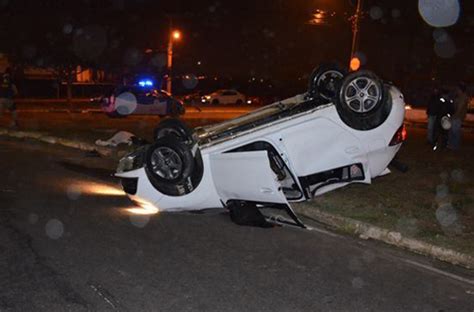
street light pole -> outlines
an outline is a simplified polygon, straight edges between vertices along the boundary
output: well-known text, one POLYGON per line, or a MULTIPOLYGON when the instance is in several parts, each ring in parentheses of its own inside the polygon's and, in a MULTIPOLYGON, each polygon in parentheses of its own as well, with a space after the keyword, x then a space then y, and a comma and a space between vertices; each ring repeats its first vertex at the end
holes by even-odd
POLYGON ((360 24, 361 12, 362 4, 363 0, 357 0, 357 5, 355 14, 353 18, 353 23, 352 27, 353 33, 351 51, 350 60, 352 60, 355 55, 356 50, 358 45, 358 37, 360 30, 360 24))
POLYGON ((167 86, 167 92, 170 94, 172 94, 172 70, 173 50, 173 38, 171 28, 170 30, 169 39, 167 51, 167 67, 168 71, 167 86))

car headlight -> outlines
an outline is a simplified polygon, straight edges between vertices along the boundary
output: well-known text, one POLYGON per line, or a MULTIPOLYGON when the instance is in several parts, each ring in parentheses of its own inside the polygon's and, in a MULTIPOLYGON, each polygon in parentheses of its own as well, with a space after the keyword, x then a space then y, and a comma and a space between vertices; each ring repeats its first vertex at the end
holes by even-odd
POLYGON ((204 97, 206 100, 210 100, 211 98, 211 96, 207 95, 208 96, 204 96, 204 97))
POLYGON ((121 173, 133 170, 133 160, 135 160, 131 157, 125 157, 121 159, 120 160, 117 169, 117 173, 121 173))
POLYGON ((142 167, 144 163, 145 149, 141 148, 136 151, 129 154, 120 159, 117 169, 117 173, 121 173, 137 169, 142 167))

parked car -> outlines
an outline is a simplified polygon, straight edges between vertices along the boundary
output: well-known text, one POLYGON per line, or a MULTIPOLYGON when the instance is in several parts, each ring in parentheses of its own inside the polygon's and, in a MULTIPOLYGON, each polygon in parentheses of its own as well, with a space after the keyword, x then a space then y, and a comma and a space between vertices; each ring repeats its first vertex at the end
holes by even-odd
POLYGON ((374 178, 389 173, 388 167, 406 138, 406 133, 403 123, 405 111, 403 94, 395 86, 383 82, 373 73, 366 71, 353 72, 347 75, 342 70, 323 66, 313 72, 307 92, 261 108, 240 117, 217 124, 191 130, 178 120, 168 119, 159 124, 154 134, 156 140, 153 144, 144 146, 120 160, 116 175, 121 178, 124 190, 131 199, 139 203, 149 203, 164 211, 195 210, 213 207, 225 207, 234 209, 243 203, 251 203, 258 207, 271 207, 285 210, 297 224, 302 225, 291 209, 290 202, 303 201, 351 183, 361 183, 370 184, 374 178))
POLYGON ((201 92, 193 92, 195 93, 188 94, 184 96, 181 97, 182 100, 185 105, 198 105, 202 103, 201 101, 202 99, 203 93, 201 92))
POLYGON ((119 86, 109 95, 102 98, 101 103, 102 110, 111 117, 122 117, 133 114, 168 116, 178 116, 184 114, 185 110, 182 102, 174 98, 165 91, 154 88, 151 83, 147 84, 139 81, 139 84, 131 86, 119 86))
POLYGON ((234 104, 241 105, 245 103, 246 103, 246 96, 241 93, 235 90, 218 90, 208 95, 203 96, 201 99, 202 103, 209 103, 213 105, 226 104, 234 104))

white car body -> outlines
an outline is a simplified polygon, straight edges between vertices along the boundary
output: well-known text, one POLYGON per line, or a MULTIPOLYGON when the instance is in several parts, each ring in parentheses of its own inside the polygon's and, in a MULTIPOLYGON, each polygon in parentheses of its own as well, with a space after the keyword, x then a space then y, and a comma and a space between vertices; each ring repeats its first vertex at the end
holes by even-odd
POLYGON ((128 196, 134 201, 152 204, 161 211, 201 210, 207 208, 225 207, 229 201, 236 200, 289 205, 289 202, 303 201, 351 183, 363 183, 370 184, 373 178, 389 173, 388 166, 400 148, 401 144, 389 146, 395 134, 402 129, 405 111, 405 105, 402 94, 395 87, 389 86, 392 105, 391 110, 386 120, 377 128, 365 131, 355 130, 342 122, 334 104, 326 104, 273 120, 219 137, 219 133, 223 133, 238 124, 251 124, 253 120, 260 120, 268 111, 290 103, 304 103, 305 95, 299 95, 263 108, 238 118, 197 130, 198 147, 202 156, 203 166, 202 179, 192 192, 179 196, 169 196, 158 191, 150 181, 144 166, 127 171, 119 170, 115 175, 125 179, 135 179, 135 193, 128 196), (270 144, 280 156, 290 174, 284 180, 280 180, 270 166, 270 158, 268 150, 234 151, 243 146, 255 143, 266 145, 270 144), (321 181, 311 184, 325 174, 329 175, 335 172, 341 172, 341 177, 359 175, 358 179, 347 178, 336 181, 321 181), (290 196, 285 191, 291 183, 299 192, 301 196, 290 196))
POLYGON ((202 103, 221 104, 225 105, 232 104, 237 104, 241 103, 242 104, 246 103, 246 96, 241 93, 235 90, 218 90, 208 95, 202 97, 202 103))

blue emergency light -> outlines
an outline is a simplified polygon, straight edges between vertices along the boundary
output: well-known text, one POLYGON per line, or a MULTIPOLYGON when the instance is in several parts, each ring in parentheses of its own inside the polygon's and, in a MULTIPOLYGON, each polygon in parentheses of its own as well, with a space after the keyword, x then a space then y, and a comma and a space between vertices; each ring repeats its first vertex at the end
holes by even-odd
POLYGON ((142 80, 138 82, 139 86, 142 87, 151 87, 153 86, 153 82, 150 80, 142 80))

